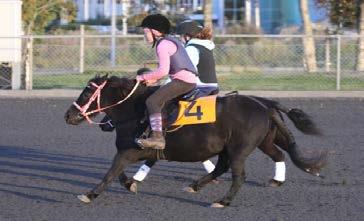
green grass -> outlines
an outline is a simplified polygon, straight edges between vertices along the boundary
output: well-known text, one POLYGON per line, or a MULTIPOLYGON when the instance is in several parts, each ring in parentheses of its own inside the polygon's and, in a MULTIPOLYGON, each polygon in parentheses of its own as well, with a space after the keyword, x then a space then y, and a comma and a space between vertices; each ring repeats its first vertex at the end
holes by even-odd
MULTIPOLYGON (((294 91, 302 91, 311 90, 315 91, 328 90, 336 90, 336 80, 335 76, 331 75, 319 74, 303 74, 281 75, 275 75, 271 76, 267 75, 247 74, 234 74, 232 75, 220 76, 218 77, 222 90, 271 90, 294 91)), ((364 90, 364 78, 351 78, 347 77, 341 79, 341 90, 364 90)))
POLYGON ((48 75, 38 75, 34 76, 33 85, 33 89, 81 89, 85 87, 88 81, 94 77, 95 77, 96 73, 102 75, 108 74, 109 76, 113 75, 118 76, 125 76, 130 77, 136 74, 134 73, 121 72, 105 71, 104 72, 100 71, 95 72, 93 71, 88 71, 82 74, 70 74, 48 75))
MULTIPOLYGON (((336 90, 336 79, 335 75, 319 74, 302 74, 280 75, 270 75, 250 72, 250 73, 239 74, 219 75, 218 76, 219 83, 222 90, 271 90, 294 91, 314 90, 315 91, 336 90)), ((34 80, 33 89, 58 89, 62 88, 71 89, 80 89, 84 87, 88 81, 90 79, 94 77, 96 72, 92 71, 89 71, 83 74, 46 75, 38 75, 34 76, 34 80)), ((364 90, 364 77, 357 76, 355 77, 341 77, 341 90, 364 90)), ((135 76, 135 73, 118 72, 108 71, 102 72, 98 71, 97 74, 105 74, 130 77, 135 76)))

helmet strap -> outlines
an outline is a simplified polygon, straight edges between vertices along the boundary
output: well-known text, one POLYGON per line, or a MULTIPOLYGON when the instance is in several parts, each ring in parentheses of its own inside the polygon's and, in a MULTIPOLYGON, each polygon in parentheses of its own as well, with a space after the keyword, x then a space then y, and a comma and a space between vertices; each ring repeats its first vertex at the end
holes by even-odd
POLYGON ((154 48, 156 44, 157 40, 157 39, 152 29, 149 29, 152 35, 153 39, 153 43, 152 48, 154 48))
POLYGON ((156 44, 157 40, 154 34, 155 33, 152 33, 153 39, 153 43, 152 48, 154 48, 156 44))

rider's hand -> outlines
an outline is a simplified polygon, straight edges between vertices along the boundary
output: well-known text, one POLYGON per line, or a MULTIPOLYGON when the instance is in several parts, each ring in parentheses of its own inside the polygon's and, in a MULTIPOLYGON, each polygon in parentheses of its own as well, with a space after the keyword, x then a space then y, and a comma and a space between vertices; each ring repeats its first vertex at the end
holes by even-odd
POLYGON ((159 81, 155 80, 147 80, 149 81, 145 81, 146 85, 148 86, 152 86, 157 85, 155 84, 159 81))
POLYGON ((137 75, 136 78, 136 80, 140 82, 144 82, 145 81, 143 77, 141 76, 143 75, 137 75))
POLYGON ((140 82, 144 82, 147 86, 153 86, 159 81, 157 80, 146 80, 141 76, 143 75, 138 75, 137 77, 136 75, 136 80, 140 82))

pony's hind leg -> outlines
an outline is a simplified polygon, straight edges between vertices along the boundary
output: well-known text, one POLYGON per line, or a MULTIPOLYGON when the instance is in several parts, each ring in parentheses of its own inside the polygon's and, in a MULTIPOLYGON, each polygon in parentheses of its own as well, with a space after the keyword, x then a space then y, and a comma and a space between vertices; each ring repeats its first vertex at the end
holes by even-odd
POLYGON ((236 195, 237 193, 240 189, 242 184, 245 180, 245 162, 246 156, 233 155, 231 160, 231 164, 230 164, 232 175, 232 183, 230 188, 228 192, 224 197, 216 201, 210 206, 216 208, 221 208, 227 206, 229 206, 231 202, 236 195))
POLYGON ((218 161, 216 165, 214 170, 210 173, 206 175, 195 181, 187 187, 183 189, 186 191, 189 192, 196 192, 206 185, 208 183, 220 176, 224 173, 228 171, 229 167, 229 164, 228 155, 225 150, 219 154, 218 161))
POLYGON ((284 155, 282 151, 277 148, 274 143, 277 137, 277 133, 276 128, 272 128, 268 133, 264 140, 263 141, 258 147, 261 151, 270 157, 275 163, 275 173, 273 178, 269 182, 269 186, 273 187, 277 187, 282 185, 284 183, 286 170, 285 169, 284 155))
MULTIPOLYGON (((277 133, 275 137, 274 143, 288 153, 294 165, 300 169, 306 172, 316 176, 320 176, 319 173, 322 168, 326 165, 328 156, 326 150, 320 153, 316 153, 314 156, 306 157, 303 154, 299 149, 295 141, 293 134, 278 115, 276 112, 271 117, 278 129, 277 133)), ((312 126, 312 123, 309 122, 308 124, 312 126)), ((319 131, 315 129, 314 131, 319 131)))

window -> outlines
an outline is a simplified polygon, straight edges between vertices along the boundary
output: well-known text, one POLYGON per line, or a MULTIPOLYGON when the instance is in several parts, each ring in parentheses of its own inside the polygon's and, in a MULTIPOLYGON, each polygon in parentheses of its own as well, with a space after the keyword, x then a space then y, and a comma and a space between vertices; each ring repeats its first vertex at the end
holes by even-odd
POLYGON ((228 21, 229 20, 237 22, 235 21, 241 20, 243 19, 244 7, 244 3, 243 1, 233 0, 226 0, 225 3, 225 15, 228 21))
POLYGON ((104 4, 104 0, 97 0, 97 3, 100 4, 104 4))

